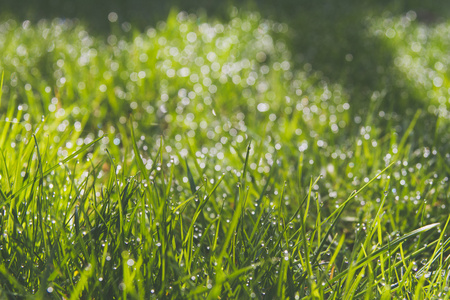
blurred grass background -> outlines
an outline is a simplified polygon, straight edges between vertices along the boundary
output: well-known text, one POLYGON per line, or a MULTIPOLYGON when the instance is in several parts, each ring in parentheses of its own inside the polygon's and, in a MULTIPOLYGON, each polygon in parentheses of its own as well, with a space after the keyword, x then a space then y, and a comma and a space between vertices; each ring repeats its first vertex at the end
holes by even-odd
POLYGON ((304 0, 260 1, 256 0, 244 1, 229 0, 225 1, 209 1, 205 0, 193 1, 174 0, 170 1, 146 1, 142 0, 120 1, 99 0, 61 1, 53 0, 27 1, 2 0, 2 19, 10 18, 35 22, 41 19, 66 18, 77 19, 88 28, 91 34, 106 35, 111 33, 111 24, 108 20, 109 12, 117 12, 119 24, 129 24, 134 28, 140 30, 155 26, 158 22, 166 20, 171 9, 182 10, 192 13, 205 13, 207 17, 227 22, 230 16, 230 8, 259 12, 263 18, 287 24, 291 30, 289 49, 292 54, 294 63, 301 68, 307 63, 315 70, 321 72, 326 79, 340 84, 350 93, 352 105, 355 113, 362 114, 366 113, 368 108, 366 101, 373 91, 385 91, 386 98, 383 104, 387 111, 392 111, 402 116, 412 116, 417 108, 423 106, 420 98, 408 84, 404 82, 404 76, 391 68, 393 64, 392 45, 388 45, 381 39, 377 39, 367 35, 368 21, 375 17, 401 16, 410 11, 416 12, 418 21, 431 26, 447 20, 450 15, 450 2, 444 0, 432 1, 405 0, 389 1, 375 1, 371 0, 357 1, 334 1, 330 0, 313 2, 304 0), (411 109, 405 111, 405 105, 411 109))

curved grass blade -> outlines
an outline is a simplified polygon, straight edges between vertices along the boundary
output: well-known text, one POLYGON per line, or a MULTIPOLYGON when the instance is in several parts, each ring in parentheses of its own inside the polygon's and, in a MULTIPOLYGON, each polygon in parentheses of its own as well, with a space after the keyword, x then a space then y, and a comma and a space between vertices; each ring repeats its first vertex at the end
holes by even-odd
POLYGON ((185 162, 187 171, 187 175, 190 186, 191 192, 193 195, 196 194, 196 185, 192 174, 189 167, 186 156, 185 158, 185 162))
POLYGON ((148 174, 144 164, 141 157, 138 149, 137 146, 135 135, 132 123, 132 118, 131 121, 130 127, 131 131, 131 134, 132 144, 134 152, 139 169, 143 175, 146 181, 147 179, 148 181, 148 174))

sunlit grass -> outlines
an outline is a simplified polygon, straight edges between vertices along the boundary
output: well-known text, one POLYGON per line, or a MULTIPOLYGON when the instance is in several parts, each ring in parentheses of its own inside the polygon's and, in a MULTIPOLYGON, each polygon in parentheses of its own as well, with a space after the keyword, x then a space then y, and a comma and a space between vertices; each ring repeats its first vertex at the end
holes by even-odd
MULTIPOLYGON (((384 91, 372 91, 366 116, 352 110, 352 96, 337 82, 328 81, 308 63, 296 67, 286 41, 292 33, 286 25, 261 19, 258 14, 234 14, 226 24, 183 13, 172 13, 167 21, 143 32, 111 22, 111 35, 104 38, 90 35, 81 25, 65 20, 43 21, 37 24, 8 21, 0 24, 1 69, 4 73, 0 131, 1 233, 0 294, 5 297, 36 295, 40 298, 192 298, 322 298, 443 297, 448 289, 448 175, 448 139, 429 140, 442 133, 442 125, 430 130, 424 127, 436 112, 436 101, 426 101, 409 119, 401 120, 396 113, 379 106, 384 91)), ((426 33, 435 43, 448 41, 439 26, 426 33)), ((414 24, 401 27, 412 40, 421 27, 414 24)), ((418 92, 426 94, 429 86, 412 84, 418 92)), ((402 54, 405 46, 399 41, 391 47, 402 54)), ((379 36, 376 20, 368 37, 379 36)), ((445 125, 448 116, 440 112, 438 121, 445 125)), ((395 64, 401 72, 408 72, 402 64, 395 64)), ((446 110, 447 103, 441 103, 439 112, 446 110)))

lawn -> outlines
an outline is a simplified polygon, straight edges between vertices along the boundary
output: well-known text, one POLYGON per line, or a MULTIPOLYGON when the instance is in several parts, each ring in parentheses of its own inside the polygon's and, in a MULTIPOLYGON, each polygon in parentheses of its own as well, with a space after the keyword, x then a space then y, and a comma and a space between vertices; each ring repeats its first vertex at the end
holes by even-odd
POLYGON ((219 16, 204 11, 197 14, 172 9, 167 17, 145 28, 140 22, 124 22, 121 15, 111 11, 105 16, 107 31, 99 32, 89 21, 63 18, 25 21, 19 17, 0 19, 0 154, 0 298, 75 299, 229 299, 355 299, 448 299, 450 268, 449 208, 450 204, 450 76, 450 22, 445 19, 447 8, 425 11, 357 5, 351 9, 340 5, 290 12, 286 0, 286 21, 261 2, 247 9, 229 8, 219 16))

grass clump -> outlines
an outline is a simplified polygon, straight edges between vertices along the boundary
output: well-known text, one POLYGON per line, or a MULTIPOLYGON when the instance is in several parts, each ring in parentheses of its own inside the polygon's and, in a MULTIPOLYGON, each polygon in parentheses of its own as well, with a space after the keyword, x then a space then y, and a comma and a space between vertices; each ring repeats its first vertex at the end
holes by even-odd
POLYGON ((82 26, 71 21, 43 21, 37 24, 8 21, 0 24, 0 43, 4 59, 0 65, 5 74, 1 106, 2 128, 0 133, 1 231, 0 293, 6 297, 70 298, 276 298, 336 298, 441 297, 447 290, 449 240, 447 235, 448 155, 441 151, 447 144, 444 138, 437 147, 427 144, 441 129, 422 137, 424 125, 435 117, 425 101, 410 120, 401 120, 394 111, 380 111, 381 91, 373 91, 366 116, 352 110, 352 96, 337 82, 330 82, 308 64, 296 66, 285 42, 292 34, 286 25, 261 19, 258 14, 235 14, 226 24, 184 13, 172 13, 166 21, 142 33, 126 27, 124 32, 113 24, 108 38, 91 36, 82 26))

